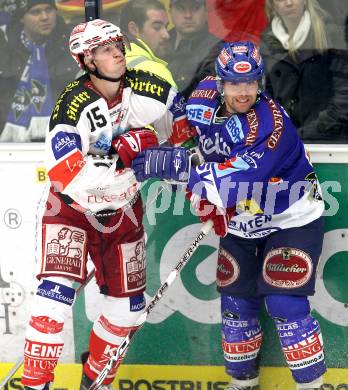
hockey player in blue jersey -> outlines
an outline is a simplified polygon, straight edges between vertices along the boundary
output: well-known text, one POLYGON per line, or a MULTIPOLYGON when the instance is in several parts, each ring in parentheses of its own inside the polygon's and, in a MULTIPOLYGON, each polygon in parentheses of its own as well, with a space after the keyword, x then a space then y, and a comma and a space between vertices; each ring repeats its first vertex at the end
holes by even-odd
POLYGON ((263 91, 264 64, 258 50, 251 42, 225 43, 216 61, 217 77, 206 77, 191 95, 187 104, 187 114, 191 124, 196 127, 199 137, 199 148, 205 162, 197 166, 191 165, 189 152, 182 148, 150 148, 139 155, 132 163, 137 179, 142 181, 152 177, 187 182, 187 192, 201 220, 213 219, 215 232, 221 236, 217 269, 217 286, 221 295, 222 343, 227 373, 232 377, 228 390, 259 390, 259 353, 263 335, 259 320, 259 311, 263 302, 275 323, 283 352, 298 389, 319 389, 323 381, 322 377, 326 370, 321 332, 318 321, 311 316, 308 296, 314 294, 316 271, 322 247, 324 205, 316 176, 306 154, 305 149, 290 119, 282 107, 263 91))

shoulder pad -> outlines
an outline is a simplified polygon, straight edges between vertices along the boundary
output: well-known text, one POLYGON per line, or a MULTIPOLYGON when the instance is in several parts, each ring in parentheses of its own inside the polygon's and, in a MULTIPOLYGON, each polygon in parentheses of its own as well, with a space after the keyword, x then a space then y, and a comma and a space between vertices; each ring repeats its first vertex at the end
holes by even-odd
POLYGON ((84 108, 94 101, 101 97, 83 84, 88 76, 84 75, 76 80, 68 84, 59 97, 53 109, 50 121, 50 129, 52 129, 58 124, 63 124, 76 125, 84 108))
POLYGON ((126 75, 126 80, 125 87, 130 87, 135 94, 152 98, 166 104, 168 99, 169 93, 172 87, 167 81, 151 73, 136 69, 127 70, 126 75))

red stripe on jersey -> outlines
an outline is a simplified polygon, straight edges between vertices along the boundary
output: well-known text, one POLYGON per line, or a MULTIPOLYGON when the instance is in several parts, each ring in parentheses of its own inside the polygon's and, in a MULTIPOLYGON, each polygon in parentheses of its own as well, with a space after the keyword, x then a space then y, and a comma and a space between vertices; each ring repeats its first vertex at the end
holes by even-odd
POLYGON ((55 187, 61 191, 65 189, 66 187, 81 170, 85 164, 85 162, 81 151, 77 151, 72 154, 53 167, 48 173, 49 179, 50 177, 51 182, 55 183, 55 187))

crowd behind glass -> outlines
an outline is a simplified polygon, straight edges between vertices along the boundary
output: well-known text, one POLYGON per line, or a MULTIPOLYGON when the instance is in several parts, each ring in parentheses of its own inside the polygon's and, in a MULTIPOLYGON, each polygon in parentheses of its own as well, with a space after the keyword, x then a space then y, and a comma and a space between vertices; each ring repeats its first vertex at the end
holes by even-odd
MULTIPOLYGON (((348 84, 347 25, 348 1, 337 0, 164 0, 163 4, 158 0, 105 0, 101 17, 119 25, 127 35, 131 45, 127 52, 127 65, 152 71, 176 86, 187 98, 200 80, 206 76, 215 74, 214 61, 224 41, 250 40, 259 45, 266 64, 265 87, 268 93, 281 103, 293 120, 305 143, 348 143, 348 84), (146 18, 141 19, 141 13, 145 8, 146 18)), ((72 27, 78 22, 84 21, 83 1, 68 0, 57 3, 53 0, 0 0, 0 142, 43 142, 47 124, 55 102, 66 84, 78 75, 78 69, 71 57, 68 48, 68 40, 72 27)))

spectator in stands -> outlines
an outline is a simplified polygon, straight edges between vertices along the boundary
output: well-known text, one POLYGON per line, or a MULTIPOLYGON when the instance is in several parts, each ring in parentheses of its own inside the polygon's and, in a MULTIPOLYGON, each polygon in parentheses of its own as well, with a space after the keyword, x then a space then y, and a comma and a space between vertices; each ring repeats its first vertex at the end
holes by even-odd
POLYGON ((317 0, 266 0, 266 12, 269 18, 270 24, 269 28, 263 33, 261 41, 261 52, 266 63, 267 89, 273 97, 282 104, 294 122, 303 140, 309 143, 348 143, 348 60, 342 27, 334 24, 318 4, 317 0))
POLYGON ((32 141, 39 142, 44 141, 46 127, 53 108, 53 104, 67 81, 74 77, 76 70, 67 46, 68 38, 65 24, 62 18, 58 16, 54 0, 20 0, 7 28, 7 40, 5 35, 0 36, 0 82, 1 86, 0 107, 0 142, 27 142, 32 141))
POLYGON ((170 0, 170 14, 174 27, 170 32, 170 48, 166 58, 179 90, 187 98, 202 78, 206 76, 215 74, 215 60, 219 53, 222 43, 218 38, 209 33, 208 29, 206 5, 204 0, 170 0))
POLYGON ((151 72, 163 78, 173 86, 176 86, 175 82, 166 62, 162 59, 164 56, 169 44, 169 34, 167 28, 169 22, 167 12, 163 4, 158 0, 130 0, 122 9, 120 19, 121 29, 127 36, 130 42, 130 48, 126 50, 126 57, 127 67, 151 72))
POLYGON ((10 21, 11 15, 15 11, 16 7, 16 1, 14 0, 0 0, 0 29, 5 32, 6 32, 6 28, 9 21, 10 21))

